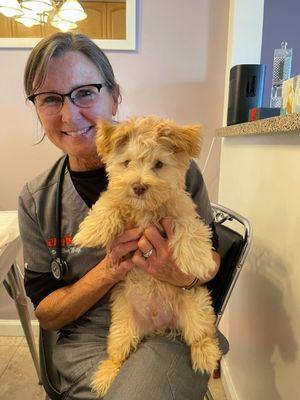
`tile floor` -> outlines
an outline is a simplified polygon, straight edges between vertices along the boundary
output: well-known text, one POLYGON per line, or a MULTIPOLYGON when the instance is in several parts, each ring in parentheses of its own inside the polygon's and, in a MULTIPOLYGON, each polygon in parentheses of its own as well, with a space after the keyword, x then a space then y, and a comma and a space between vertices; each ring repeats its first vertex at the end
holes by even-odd
MULTIPOLYGON (((0 400, 44 400, 45 396, 43 388, 38 384, 38 380, 26 341, 24 337, 0 337, 0 400)), ((215 400, 226 400, 220 379, 212 379, 210 383, 210 388, 215 400)))

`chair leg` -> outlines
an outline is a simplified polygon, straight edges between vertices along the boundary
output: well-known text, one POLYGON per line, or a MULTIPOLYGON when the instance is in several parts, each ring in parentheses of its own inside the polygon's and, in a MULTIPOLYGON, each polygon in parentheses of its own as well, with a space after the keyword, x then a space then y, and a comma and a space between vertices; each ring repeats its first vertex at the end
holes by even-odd
POLYGON ((210 391, 208 387, 207 392, 205 396, 205 400, 214 400, 210 391))
MULTIPOLYGON (((220 371, 221 363, 220 365, 221 360, 222 359, 218 360, 218 364, 216 369, 214 370, 213 375, 212 374, 213 379, 217 379, 220 378, 220 374, 221 370, 220 371)), ((209 389, 208 387, 207 392, 205 396, 205 400, 214 400, 212 395, 209 389)))

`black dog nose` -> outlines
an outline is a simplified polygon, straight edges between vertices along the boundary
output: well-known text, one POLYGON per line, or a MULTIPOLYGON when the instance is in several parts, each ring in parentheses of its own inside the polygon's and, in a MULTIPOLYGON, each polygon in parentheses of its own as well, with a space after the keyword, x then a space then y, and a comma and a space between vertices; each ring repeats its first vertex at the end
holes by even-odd
POLYGON ((145 193, 148 188, 148 185, 144 184, 135 183, 134 185, 133 183, 133 190, 136 195, 140 196, 145 193))

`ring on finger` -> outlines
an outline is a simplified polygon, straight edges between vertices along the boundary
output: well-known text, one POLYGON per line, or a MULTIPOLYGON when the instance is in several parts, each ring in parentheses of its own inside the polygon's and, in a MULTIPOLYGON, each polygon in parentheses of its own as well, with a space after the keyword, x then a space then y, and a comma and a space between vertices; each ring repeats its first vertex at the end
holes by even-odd
POLYGON ((152 255, 154 248, 151 248, 150 250, 145 253, 142 254, 145 259, 147 259, 152 255))

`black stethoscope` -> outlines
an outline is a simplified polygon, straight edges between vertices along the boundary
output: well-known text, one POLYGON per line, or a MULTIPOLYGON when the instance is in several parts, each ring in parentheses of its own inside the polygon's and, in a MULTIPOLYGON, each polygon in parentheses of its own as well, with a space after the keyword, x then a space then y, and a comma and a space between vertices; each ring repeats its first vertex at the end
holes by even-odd
POLYGON ((56 216, 55 220, 56 246, 55 245, 56 256, 51 263, 51 270, 53 277, 57 280, 62 280, 64 276, 68 271, 68 266, 67 261, 63 259, 62 253, 61 234, 61 222, 62 200, 62 188, 63 182, 68 160, 68 157, 66 156, 63 162, 60 173, 56 191, 56 204, 55 208, 56 216))

